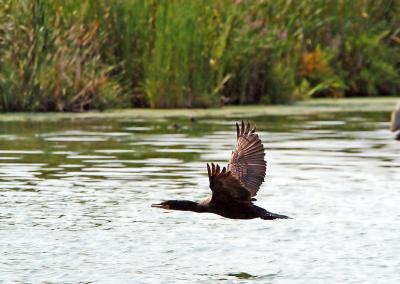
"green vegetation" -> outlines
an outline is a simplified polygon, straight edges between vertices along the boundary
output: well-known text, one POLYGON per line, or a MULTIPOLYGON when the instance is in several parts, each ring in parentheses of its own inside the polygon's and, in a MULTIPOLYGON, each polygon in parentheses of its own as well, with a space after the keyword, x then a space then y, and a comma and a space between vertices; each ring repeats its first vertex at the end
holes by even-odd
POLYGON ((145 107, 160 108, 217 106, 222 102, 230 104, 273 104, 314 97, 397 95, 400 90, 400 0, 262 1, 205 0, 199 1, 173 0, 169 1, 141 0, 128 1, 114 0, 63 1, 59 0, 32 1, 0 0, 0 111, 78 111, 122 107, 145 107))
POLYGON ((234 106, 224 106, 220 108, 170 109, 151 109, 145 108, 117 109, 100 112, 93 111, 73 114, 64 112, 58 113, 6 113, 0 114, 0 122, 22 121, 45 122, 49 121, 72 120, 79 120, 83 119, 89 121, 99 119, 144 119, 146 120, 174 118, 189 121, 199 118, 221 118, 225 117, 243 119, 264 116, 278 116, 287 117, 301 115, 324 114, 330 115, 337 113, 369 113, 376 112, 385 113, 389 122, 390 113, 398 100, 394 97, 372 97, 364 98, 347 98, 333 99, 329 98, 313 99, 303 101, 299 101, 289 105, 256 105, 234 106))

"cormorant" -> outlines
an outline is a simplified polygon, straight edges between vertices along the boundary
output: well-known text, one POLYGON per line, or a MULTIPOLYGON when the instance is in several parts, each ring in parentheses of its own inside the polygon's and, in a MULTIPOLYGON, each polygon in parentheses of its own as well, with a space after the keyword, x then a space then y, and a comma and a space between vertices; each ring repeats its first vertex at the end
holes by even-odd
POLYGON ((233 151, 228 166, 221 169, 219 165, 207 164, 209 180, 209 186, 212 192, 212 196, 200 202, 196 202, 184 200, 169 200, 150 206, 154 207, 172 210, 191 211, 202 213, 206 212, 220 215, 227 218, 236 219, 248 219, 259 218, 267 220, 280 219, 287 219, 287 216, 272 213, 252 203, 261 185, 264 181, 266 170, 266 162, 264 159, 265 154, 263 145, 259 137, 255 132, 255 128, 251 128, 249 122, 246 126, 242 120, 241 127, 236 122, 237 132, 237 141, 236 146, 233 151))
POLYGON ((391 115, 391 129, 393 132, 398 131, 395 137, 396 140, 400 140, 400 131, 397 130, 400 130, 400 101, 397 105, 396 109, 394 110, 393 111, 391 115))

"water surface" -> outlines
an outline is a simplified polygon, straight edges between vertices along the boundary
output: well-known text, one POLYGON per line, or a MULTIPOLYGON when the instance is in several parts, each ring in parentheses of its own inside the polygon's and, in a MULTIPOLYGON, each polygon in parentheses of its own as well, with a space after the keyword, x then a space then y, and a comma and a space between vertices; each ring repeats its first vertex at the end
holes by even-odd
POLYGON ((217 215, 186 212, 169 212, 149 207, 153 203, 168 199, 202 199, 210 194, 205 164, 209 162, 227 163, 236 137, 234 123, 241 118, 163 119, 67 119, 49 122, 0 122, 0 283, 55 283, 299 283, 400 283, 400 193, 400 143, 393 140, 387 124, 388 113, 372 113, 334 113, 306 116, 266 116, 252 118, 265 145, 268 164, 267 179, 259 192, 257 204, 273 212, 292 216, 294 220, 264 221, 259 219, 247 221, 225 219, 217 215))

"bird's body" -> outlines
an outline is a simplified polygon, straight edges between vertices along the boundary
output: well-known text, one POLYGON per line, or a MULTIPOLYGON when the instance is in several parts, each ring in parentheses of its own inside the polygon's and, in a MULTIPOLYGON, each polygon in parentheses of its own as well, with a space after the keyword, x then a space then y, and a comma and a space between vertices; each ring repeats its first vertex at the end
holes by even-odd
POLYGON ((269 212, 261 207, 257 206, 251 202, 241 202, 219 203, 215 204, 211 202, 211 197, 201 202, 195 202, 187 200, 170 200, 166 202, 167 204, 154 204, 153 207, 157 207, 166 209, 184 211, 191 211, 199 213, 211 213, 219 215, 227 218, 234 219, 250 219, 259 218, 267 220, 271 220, 281 218, 289 218, 286 216, 277 214, 269 212), (168 208, 162 207, 167 205, 168 204, 168 208))
POLYGON ((209 179, 212 196, 200 202, 196 202, 184 200, 173 200, 165 201, 159 204, 153 204, 152 207, 156 207, 173 210, 190 211, 201 213, 213 213, 231 219, 250 219, 259 218, 268 220, 289 218, 286 216, 273 213, 253 204, 254 198, 264 180, 266 171, 266 166, 264 148, 258 136, 255 132, 255 128, 251 129, 249 124, 245 125, 242 121, 241 128, 237 123, 237 143, 230 160, 228 166, 221 169, 219 165, 207 165, 209 179))
POLYGON ((269 220, 280 218, 288 218, 285 216, 269 212, 263 208, 257 206, 251 202, 232 202, 234 203, 224 204, 216 206, 211 205, 210 212, 227 218, 234 219, 250 219, 259 218, 269 220))

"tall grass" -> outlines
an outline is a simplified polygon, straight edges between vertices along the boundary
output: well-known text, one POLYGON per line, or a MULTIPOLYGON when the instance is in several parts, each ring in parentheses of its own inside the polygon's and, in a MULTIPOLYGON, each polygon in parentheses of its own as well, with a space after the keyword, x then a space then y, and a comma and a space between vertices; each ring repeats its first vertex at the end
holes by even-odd
POLYGON ((179 0, 170 2, 166 1, 156 7, 155 16, 155 25, 154 44, 149 55, 149 59, 145 67, 145 75, 144 88, 151 106, 165 107, 188 106, 207 106, 218 103, 218 97, 219 89, 229 77, 226 68, 226 55, 230 54, 227 48, 232 22, 235 15, 232 6, 227 6, 227 10, 223 12, 213 5, 213 1, 192 1, 179 0))
POLYGON ((64 16, 68 9, 55 5, 57 1, 10 1, 2 7, 2 13, 6 17, 0 28, 1 40, 4 47, 1 52, 0 109, 9 111, 16 110, 32 110, 80 111, 92 108, 102 108, 110 105, 118 95, 119 85, 107 75, 113 69, 102 62, 99 50, 99 43, 98 22, 93 22, 87 25, 83 23, 70 21, 64 16))
POLYGON ((7 111, 23 110, 32 111, 78 111, 116 107, 208 107, 226 103, 240 104, 253 103, 284 103, 313 96, 397 95, 400 90, 400 0, 338 0, 270 1, 211 0, 197 1, 173 0, 169 1, 149 0, 90 0, 86 1, 36 0, 26 1, 0 0, 0 110, 7 111))

